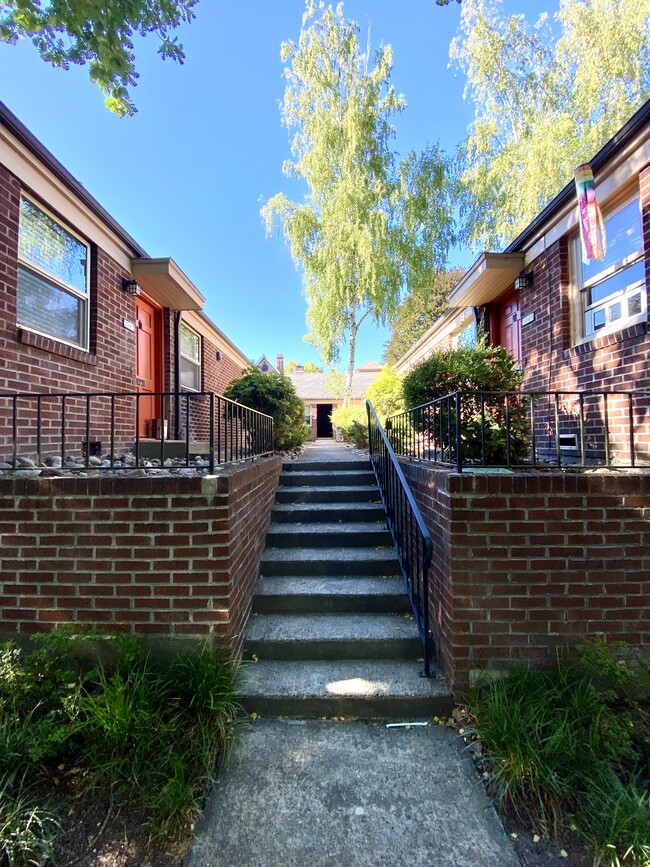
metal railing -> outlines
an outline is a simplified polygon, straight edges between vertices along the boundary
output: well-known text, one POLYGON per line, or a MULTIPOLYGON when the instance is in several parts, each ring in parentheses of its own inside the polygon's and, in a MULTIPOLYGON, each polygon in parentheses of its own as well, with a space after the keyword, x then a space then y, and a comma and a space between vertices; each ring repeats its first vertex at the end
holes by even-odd
POLYGON ((0 461, 16 469, 32 464, 72 471, 82 469, 103 470, 136 469, 152 461, 160 466, 201 467, 210 471, 220 464, 260 457, 273 452, 273 418, 212 392, 68 392, 64 393, 0 393, 0 461))
POLYGON ((459 472, 471 467, 592 468, 598 466, 622 468, 650 467, 650 390, 640 389, 635 391, 455 392, 388 418, 386 428, 395 453, 412 459, 432 461, 450 466, 459 472))
POLYGON ((387 524, 393 540, 422 643, 424 664, 423 675, 430 676, 431 637, 429 625, 429 569, 433 550, 432 539, 386 434, 370 401, 366 401, 370 460, 376 477, 387 517, 387 524))

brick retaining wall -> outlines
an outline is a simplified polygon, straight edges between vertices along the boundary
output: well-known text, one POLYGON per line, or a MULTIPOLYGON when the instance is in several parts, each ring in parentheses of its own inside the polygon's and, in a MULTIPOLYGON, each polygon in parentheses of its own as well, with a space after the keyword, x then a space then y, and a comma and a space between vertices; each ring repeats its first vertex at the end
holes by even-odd
POLYGON ((239 651, 280 472, 281 458, 274 457, 225 470, 217 476, 200 478, 110 478, 0 479, 0 631, 4 637, 20 636, 68 622, 88 624, 107 630, 125 630, 138 635, 180 639, 210 639, 239 651))
POLYGON ((650 473, 627 472, 475 474, 461 474, 402 461, 402 467, 434 538, 434 556, 430 576, 432 589, 431 614, 439 662, 455 690, 466 688, 472 669, 509 667, 521 660, 541 664, 554 658, 556 647, 598 634, 636 646, 650 644, 650 473))

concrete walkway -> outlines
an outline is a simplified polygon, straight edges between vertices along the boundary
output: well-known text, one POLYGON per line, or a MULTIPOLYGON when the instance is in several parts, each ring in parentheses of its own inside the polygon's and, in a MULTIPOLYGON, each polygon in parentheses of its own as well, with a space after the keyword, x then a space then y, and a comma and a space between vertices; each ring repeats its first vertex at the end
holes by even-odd
MULTIPOLYGON (((326 720, 255 719, 242 725, 229 763, 216 781, 185 867, 518 867, 518 860, 457 735, 431 722, 425 727, 387 728, 385 724, 326 720)), ((367 457, 361 452, 326 439, 310 444, 298 461, 347 461, 367 457)), ((247 663, 254 676, 256 663, 247 663)))
POLYGON ((519 862, 467 756, 460 749, 457 736, 435 725, 425 728, 389 729, 383 724, 324 721, 255 720, 243 727, 227 768, 217 780, 186 863, 187 867, 519 867, 519 862))

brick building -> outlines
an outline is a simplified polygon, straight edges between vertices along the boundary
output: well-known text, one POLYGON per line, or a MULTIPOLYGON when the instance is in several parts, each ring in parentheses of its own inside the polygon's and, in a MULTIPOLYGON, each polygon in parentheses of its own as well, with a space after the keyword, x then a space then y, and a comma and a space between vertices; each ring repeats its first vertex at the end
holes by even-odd
POLYGON ((449 294, 450 307, 396 364, 399 373, 412 369, 438 347, 473 340, 477 333, 485 332, 493 344, 503 346, 521 362, 526 392, 562 392, 560 446, 566 452, 579 449, 575 423, 577 399, 571 392, 634 391, 633 407, 628 397, 611 397, 607 407, 613 438, 628 439, 630 432, 627 416, 634 416, 632 426, 643 457, 648 458, 650 402, 642 391, 650 388, 650 341, 647 312, 650 281, 650 101, 645 103, 621 130, 590 160, 606 231, 607 247, 606 258, 584 265, 581 259, 577 201, 573 179, 502 253, 484 252, 449 294), (617 434, 616 416, 626 417, 617 434))
MULTIPOLYGON (((220 392, 249 365, 247 358, 203 312, 204 297, 171 258, 151 258, 4 105, 0 102, 0 394, 99 392, 140 394, 140 398, 118 399, 111 409, 108 398, 94 398, 91 410, 92 430, 71 432, 71 442, 108 440, 111 412, 115 420, 111 435, 117 448, 127 446, 137 428, 140 437, 159 437, 163 418, 168 437, 181 437, 187 420, 194 435, 205 435, 207 403, 182 401, 147 396, 162 392, 220 392)), ((26 425, 38 415, 42 436, 54 440, 62 411, 59 398, 43 399, 38 406, 26 397, 13 404, 0 398, 0 447, 11 441, 13 424, 26 425)), ((66 402, 67 424, 86 424, 84 400, 70 397, 66 402)))

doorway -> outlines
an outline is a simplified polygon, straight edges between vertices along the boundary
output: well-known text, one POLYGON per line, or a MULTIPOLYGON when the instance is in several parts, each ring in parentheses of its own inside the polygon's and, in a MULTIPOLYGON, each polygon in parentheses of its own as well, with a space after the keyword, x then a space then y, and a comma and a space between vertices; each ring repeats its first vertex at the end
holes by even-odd
MULTIPOLYGON (((160 311, 146 299, 138 296, 136 304, 136 391, 140 394, 151 394, 161 391, 162 376, 160 350, 160 311)), ((139 398, 138 437, 149 437, 154 434, 153 427, 154 420, 161 417, 157 400, 153 396, 149 398, 139 398)))
POLYGON ((499 343, 514 357, 519 361, 519 366, 521 366, 521 325, 519 315, 519 297, 517 292, 513 290, 499 300, 500 308, 500 326, 499 343))
POLYGON ((316 429, 317 438, 333 438, 333 426, 330 418, 333 408, 333 404, 318 404, 317 407, 317 431, 316 429))

